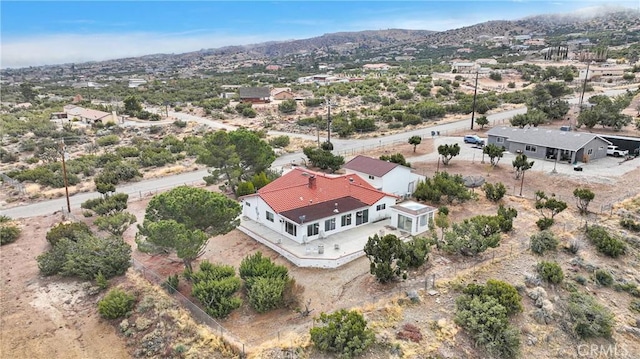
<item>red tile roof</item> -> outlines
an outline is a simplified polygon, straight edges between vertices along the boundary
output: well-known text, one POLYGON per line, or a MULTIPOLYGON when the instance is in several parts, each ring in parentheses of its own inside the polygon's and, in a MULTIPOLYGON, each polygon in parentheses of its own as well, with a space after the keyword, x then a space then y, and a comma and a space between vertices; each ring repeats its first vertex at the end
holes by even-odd
POLYGON ((366 156, 358 155, 343 166, 343 168, 379 177, 383 176, 398 166, 399 164, 394 163, 372 158, 366 156))
POLYGON ((315 204, 331 201, 335 202, 339 198, 351 197, 367 205, 372 205, 385 196, 396 196, 379 191, 355 174, 335 176, 315 172, 300 168, 296 168, 258 190, 257 194, 277 213, 288 211, 315 204), (315 180, 315 185, 309 184, 315 180))

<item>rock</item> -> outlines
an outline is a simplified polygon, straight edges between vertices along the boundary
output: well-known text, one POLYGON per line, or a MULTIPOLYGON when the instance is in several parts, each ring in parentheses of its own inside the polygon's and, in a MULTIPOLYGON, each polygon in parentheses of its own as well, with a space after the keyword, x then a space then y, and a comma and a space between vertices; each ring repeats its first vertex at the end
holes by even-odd
POLYGON ((420 297, 417 291, 415 290, 409 290, 411 291, 407 291, 406 296, 414 303, 419 303, 420 301, 420 297))
POLYGON ((121 332, 125 332, 129 327, 130 325, 128 319, 123 319, 125 320, 122 320, 119 326, 121 332))
POLYGON ((636 327, 640 328, 640 318, 636 318, 636 324, 635 322, 636 327))
POLYGON ((623 328, 625 332, 630 333, 637 337, 638 338, 640 338, 640 328, 636 328, 629 326, 624 326, 623 328))
POLYGON ((438 294, 438 291, 431 289, 433 290, 429 290, 427 293, 431 296, 434 296, 438 294))
POLYGON ((527 343, 529 346, 533 346, 537 344, 538 340, 535 336, 528 336, 527 339, 527 343))

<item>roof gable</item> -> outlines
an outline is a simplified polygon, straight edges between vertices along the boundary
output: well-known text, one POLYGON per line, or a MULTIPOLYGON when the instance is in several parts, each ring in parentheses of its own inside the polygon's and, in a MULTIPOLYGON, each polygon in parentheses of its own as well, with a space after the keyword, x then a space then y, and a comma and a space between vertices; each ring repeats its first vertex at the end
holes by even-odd
POLYGON ((266 98, 270 97, 270 89, 267 87, 245 87, 239 89, 239 94, 240 98, 266 98))
POLYGON ((339 199, 350 197, 366 205, 372 205, 386 196, 396 197, 395 196, 379 191, 356 174, 333 176, 314 172, 300 168, 296 168, 260 189, 256 194, 266 202, 275 212, 280 213, 304 207, 329 202, 332 206, 339 199))
POLYGON ((343 166, 343 168, 379 177, 383 176, 400 165, 398 164, 368 157, 366 156, 358 155, 343 166))
POLYGON ((486 133, 490 136, 505 137, 511 142, 522 143, 546 147, 577 151, 596 138, 608 143, 611 143, 597 134, 582 132, 565 131, 537 128, 524 129, 509 127, 493 127, 486 133))

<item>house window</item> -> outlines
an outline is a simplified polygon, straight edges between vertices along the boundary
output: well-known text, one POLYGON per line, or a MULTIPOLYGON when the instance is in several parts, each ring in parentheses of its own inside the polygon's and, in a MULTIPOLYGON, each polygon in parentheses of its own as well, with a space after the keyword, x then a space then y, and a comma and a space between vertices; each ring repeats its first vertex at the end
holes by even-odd
POLYGON ((287 221, 285 224, 285 231, 289 234, 295 237, 297 236, 297 227, 296 225, 292 223, 287 221))
POLYGON ((587 153, 588 155, 592 155, 593 151, 593 149, 588 149, 587 153))
POLYGON ((398 229, 406 231, 411 232, 412 226, 412 218, 408 217, 398 214, 398 229))
POLYGON ((328 231, 335 230, 336 226, 336 223, 335 218, 332 218, 325 221, 325 225, 324 227, 325 231, 328 231))
POLYGON ((386 208, 386 204, 379 204, 378 206, 377 204, 376 210, 379 211, 384 210, 386 208))
POLYGON ((426 214, 419 217, 420 221, 420 223, 419 221, 420 226, 426 226, 427 224, 427 216, 426 214))
POLYGON ((250 207, 251 207, 251 204, 248 202, 244 202, 245 204, 245 206, 250 207))
POLYGON ((352 214, 346 214, 341 216, 341 226, 343 227, 351 225, 352 221, 352 214))
POLYGON ((307 236, 310 237, 316 235, 318 235, 319 231, 319 223, 312 223, 314 224, 309 224, 307 227, 307 236))
POLYGON ((529 152, 535 152, 537 151, 537 147, 532 145, 526 145, 525 150, 529 152))
POLYGON ((362 211, 358 211, 356 214, 356 225, 360 225, 366 223, 368 223, 368 209, 366 209, 362 211))
POLYGON ((274 214, 272 212, 266 211, 266 219, 271 222, 274 222, 274 214))
POLYGON ((603 145, 602 147, 601 145, 598 150, 601 151, 605 150, 604 149, 603 145))
POLYGON ((368 178, 372 180, 376 179, 375 178, 373 175, 368 175, 368 178))
POLYGON ((502 137, 497 137, 496 140, 497 143, 504 143, 504 140, 506 140, 502 137))

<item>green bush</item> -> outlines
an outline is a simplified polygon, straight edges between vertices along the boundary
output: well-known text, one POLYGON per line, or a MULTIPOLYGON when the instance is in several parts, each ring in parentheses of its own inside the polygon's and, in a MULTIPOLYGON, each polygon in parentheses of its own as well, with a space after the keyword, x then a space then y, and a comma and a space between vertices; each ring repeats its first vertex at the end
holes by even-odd
POLYGON ((131 264, 131 246, 121 239, 114 237, 104 239, 88 234, 77 237, 76 242, 66 238, 59 239, 53 248, 37 257, 38 266, 42 274, 46 276, 57 274, 64 276, 78 277, 84 280, 94 280, 100 272, 107 279, 124 274, 131 264))
POLYGON ((85 223, 81 222, 73 222, 69 223, 60 223, 52 228, 47 232, 46 237, 47 241, 54 247, 60 239, 66 238, 74 242, 84 235, 91 234, 91 230, 85 223))
POLYGON ((102 216, 113 214, 121 212, 127 208, 128 204, 128 194, 123 193, 119 193, 103 198, 89 199, 81 204, 81 208, 91 210, 102 216))
POLYGON ((101 316, 106 319, 115 319, 127 316, 134 307, 136 300, 135 296, 117 288, 108 292, 103 299, 98 302, 98 311, 101 316))
POLYGON ((494 185, 488 182, 484 184, 483 189, 485 193, 487 199, 495 203, 499 202, 503 198, 507 191, 507 190, 503 183, 499 182, 494 185))
POLYGON ((105 289, 108 288, 109 284, 108 280, 106 278, 102 273, 103 272, 98 272, 98 273, 95 278, 96 285, 101 289, 105 289))
POLYGON ((270 258, 263 257, 261 251, 252 255, 245 257, 241 263, 239 270, 240 276, 245 282, 250 305, 258 312, 262 313, 283 306, 283 296, 287 282, 289 281, 288 271, 286 267, 274 264, 270 258))
POLYGON ((200 262, 199 270, 190 274, 189 277, 193 284, 192 289, 192 295, 203 304, 207 313, 212 316, 218 318, 224 318, 233 310, 238 308, 242 303, 241 299, 233 295, 240 289, 242 283, 240 278, 236 277, 234 267, 223 265, 216 265, 212 264, 207 261, 200 262))
POLYGON ((538 263, 536 267, 537 271, 542 279, 551 283, 556 284, 562 282, 564 276, 563 272, 561 268, 558 263, 552 262, 543 261, 538 263))
POLYGON ((255 193, 255 188, 253 183, 249 181, 245 181, 238 183, 238 185, 236 191, 237 196, 243 196, 255 193))
POLYGON ((117 135, 106 135, 108 136, 104 136, 97 139, 96 142, 98 145, 103 147, 117 144, 121 141, 117 135))
POLYGON ((608 230, 603 227, 595 225, 593 225, 587 228, 586 233, 587 238, 595 245, 597 250, 602 253, 613 258, 615 258, 626 253, 626 246, 624 242, 610 234, 608 230))
POLYGON ((278 148, 282 148, 286 147, 290 144, 290 140, 289 136, 285 135, 284 135, 273 138, 269 142, 269 144, 273 147, 278 148))
POLYGON ((614 281, 612 276, 608 271, 600 269, 599 269, 595 271, 595 279, 598 284, 608 287, 612 285, 614 281))
POLYGON ((610 337, 615 323, 613 314, 606 308, 600 304, 590 295, 578 292, 573 292, 570 297, 568 304, 568 310, 573 322, 573 328, 575 332, 580 338, 584 339, 592 337, 610 337))
POLYGON ((2 215, 0 223, 0 245, 8 244, 13 242, 20 236, 21 230, 9 217, 3 216, 2 215))
POLYGON ((637 300, 635 299, 631 301, 629 308, 630 310, 635 312, 640 313, 640 300, 637 300))
POLYGON ((131 224, 135 223, 138 219, 134 215, 128 212, 118 212, 98 217, 93 223, 100 229, 108 232, 116 236, 121 236, 131 224))
POLYGON ((178 289, 179 283, 179 278, 177 274, 173 275, 169 275, 167 279, 162 285, 167 291, 171 294, 175 293, 178 289))
POLYGON ((372 330, 367 327, 367 323, 362 314, 355 311, 348 311, 343 309, 330 314, 323 313, 314 321, 320 325, 310 329, 311 340, 320 351, 336 353, 339 358, 351 358, 363 353, 365 349, 375 341, 375 336, 372 330))
POLYGON ((484 295, 494 297, 507 311, 507 315, 518 313, 523 311, 522 298, 515 287, 506 282, 494 279, 489 279, 485 286, 473 284, 469 284, 463 291, 463 293, 472 296, 482 296, 484 295))
POLYGON ((120 156, 123 158, 127 158, 138 157, 140 153, 140 149, 136 147, 132 146, 124 146, 116 148, 115 152, 120 156))
POLYGON ((559 242, 552 231, 546 230, 541 231, 541 232, 534 234, 530 237, 530 248, 535 254, 542 255, 547 251, 556 251, 559 242))
POLYGON ((552 218, 543 217, 536 221, 536 224, 541 231, 544 230, 546 230, 552 226, 554 222, 554 219, 552 218))
POLYGON ((179 128, 185 128, 187 125, 187 121, 177 120, 173 122, 173 125, 179 128))
POLYGON ((624 218, 620 220, 620 224, 623 228, 636 232, 640 232, 640 223, 633 220, 634 219, 628 218, 624 218))
POLYGON ((633 296, 636 297, 640 297, 640 288, 636 285, 632 283, 616 283, 613 288, 617 291, 623 291, 627 292, 633 296))

